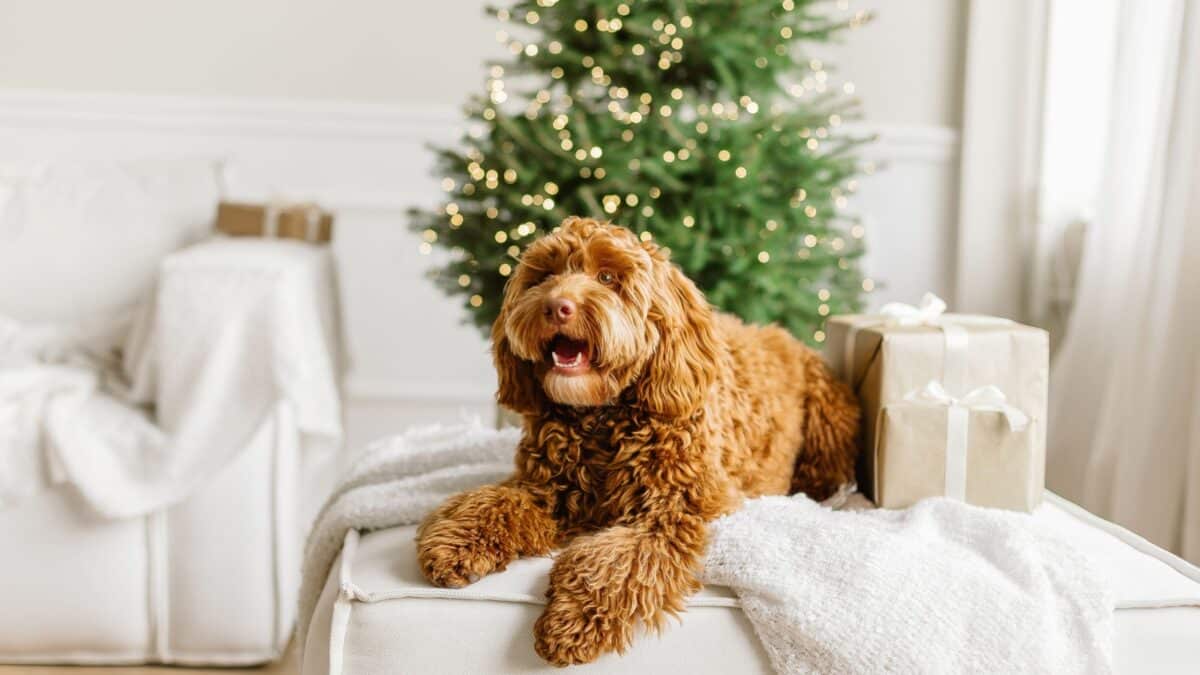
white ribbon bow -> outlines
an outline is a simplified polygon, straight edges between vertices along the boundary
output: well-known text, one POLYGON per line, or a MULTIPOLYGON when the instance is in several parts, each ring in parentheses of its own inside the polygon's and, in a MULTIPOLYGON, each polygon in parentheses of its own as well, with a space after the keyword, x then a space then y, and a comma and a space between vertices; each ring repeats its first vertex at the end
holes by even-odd
POLYGON ((1006 395, 995 385, 986 385, 972 390, 962 397, 952 397, 938 381, 932 380, 922 388, 910 392, 903 398, 912 403, 964 408, 962 409, 996 412, 1003 414, 1011 431, 1016 432, 1023 431, 1029 424, 1029 417, 1018 408, 1008 403, 1006 395))
POLYGON ((946 304, 940 297, 928 291, 923 296, 918 306, 897 302, 886 303, 880 310, 879 314, 899 325, 924 325, 933 323, 948 309, 946 304))
POLYGON ((944 350, 942 380, 953 391, 960 391, 965 388, 966 378, 968 334, 966 328, 950 320, 949 316, 944 316, 947 305, 941 298, 931 292, 925 292, 918 306, 895 302, 886 304, 879 312, 890 324, 904 326, 934 326, 942 331, 944 338, 944 350))
MULTIPOLYGON (((917 306, 896 302, 885 304, 879 312, 881 320, 875 325, 912 326, 929 326, 940 330, 944 337, 944 350, 941 379, 946 389, 955 392, 962 392, 967 386, 967 353, 969 338, 967 326, 1000 325, 1012 323, 1008 320, 989 316, 946 313, 947 304, 934 293, 926 292, 917 306)), ((846 379, 853 381, 855 348, 858 330, 867 326, 861 325, 847 331, 843 369, 846 379)))
POLYGON ((940 382, 933 380, 924 386, 905 395, 904 400, 915 404, 947 407, 945 496, 965 502, 966 473, 969 412, 973 410, 998 412, 1003 414, 1011 432, 1020 432, 1026 429, 1030 419, 1023 411, 1008 403, 1005 395, 998 387, 991 385, 979 387, 960 397, 950 396, 940 382))

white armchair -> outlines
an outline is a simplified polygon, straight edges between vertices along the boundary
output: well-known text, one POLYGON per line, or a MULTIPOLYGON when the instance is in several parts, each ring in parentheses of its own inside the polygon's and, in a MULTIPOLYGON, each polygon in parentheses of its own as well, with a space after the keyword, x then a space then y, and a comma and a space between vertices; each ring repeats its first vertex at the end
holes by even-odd
MULTIPOLYGON (((0 508, 0 663, 162 663, 240 665, 273 661, 287 645, 294 619, 303 533, 324 495, 341 430, 337 382, 337 336, 332 263, 328 248, 278 241, 215 239, 181 248, 154 261, 153 303, 127 341, 125 370, 152 405, 153 419, 166 441, 160 446, 136 448, 66 448, 70 441, 48 444, 47 458, 67 480, 48 484, 0 508)), ((11 208, 6 232, 4 183, 0 181, 0 267, 14 251, 11 208)), ((20 316, 53 304, 25 303, 0 291, 0 315, 20 316)), ((71 318, 67 316, 36 316, 41 321, 71 318)), ((63 240, 64 249, 86 245, 63 240)), ((32 213, 24 203, 21 218, 32 213)))

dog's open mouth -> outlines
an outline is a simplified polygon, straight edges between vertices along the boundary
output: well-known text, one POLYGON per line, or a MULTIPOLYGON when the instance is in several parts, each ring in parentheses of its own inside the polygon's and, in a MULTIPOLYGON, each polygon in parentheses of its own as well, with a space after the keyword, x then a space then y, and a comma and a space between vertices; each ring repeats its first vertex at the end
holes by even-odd
POLYGON ((590 370, 590 355, 588 343, 583 340, 576 340, 560 334, 555 337, 549 344, 549 356, 553 364, 554 372, 567 375, 584 373, 590 370))

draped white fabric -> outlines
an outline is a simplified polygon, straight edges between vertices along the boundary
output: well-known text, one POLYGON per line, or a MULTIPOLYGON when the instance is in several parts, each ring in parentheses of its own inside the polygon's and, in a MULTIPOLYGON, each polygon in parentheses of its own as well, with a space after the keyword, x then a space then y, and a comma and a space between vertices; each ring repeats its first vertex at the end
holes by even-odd
POLYGON ((1052 374, 1047 480, 1051 489, 1195 562, 1200 561, 1200 0, 1123 1, 1118 22, 1116 67, 1107 154, 1097 216, 1088 233, 1074 313, 1052 374))
POLYGON ((307 454, 327 453, 341 441, 341 407, 337 379, 333 267, 328 251, 299 242, 217 239, 169 255, 162 263, 154 299, 139 312, 125 345, 123 363, 102 363, 54 326, 24 325, 0 314, 0 510, 56 482, 70 482, 96 514, 116 518, 139 516, 182 501, 244 453, 249 443, 285 400, 290 407, 307 454), (153 405, 153 419, 147 410, 133 404, 153 405), (114 371, 124 368, 128 383, 114 371))

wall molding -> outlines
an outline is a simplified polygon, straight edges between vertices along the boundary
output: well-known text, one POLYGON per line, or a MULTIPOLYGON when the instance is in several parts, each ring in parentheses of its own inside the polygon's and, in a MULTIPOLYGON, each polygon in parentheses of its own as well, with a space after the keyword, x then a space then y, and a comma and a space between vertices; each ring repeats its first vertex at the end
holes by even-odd
POLYGON ((235 135, 328 138, 345 141, 403 139, 424 142, 432 136, 440 136, 459 127, 454 107, 433 105, 383 104, 316 100, 152 95, 109 93, 87 93, 0 89, 0 125, 42 128, 68 128, 84 131, 110 131, 126 129, 175 135, 210 135, 214 133, 235 135))
POLYGON ((351 370, 343 379, 343 387, 347 397, 357 400, 372 401, 397 401, 436 404, 480 405, 494 402, 495 388, 474 380, 458 379, 419 379, 370 375, 351 370))
POLYGON ((890 123, 857 122, 842 126, 846 132, 853 135, 874 135, 877 140, 863 147, 863 156, 868 159, 890 162, 948 162, 956 160, 958 156, 960 135, 957 129, 945 126, 890 123))
MULTIPOLYGON (((365 103, 336 101, 64 92, 0 89, 0 148, 4 147, 7 134, 74 138, 73 149, 100 149, 104 138, 132 138, 139 147, 161 142, 160 155, 212 157, 240 174, 236 181, 248 193, 236 196, 261 199, 293 193, 299 198, 314 199, 338 211, 361 210, 399 213, 413 205, 428 202, 429 192, 396 174, 400 156, 433 143, 454 143, 463 128, 456 110, 449 106, 365 103), (393 180, 382 178, 389 171, 393 180)), ((424 177, 432 168, 426 165, 402 169, 424 177)))
MULTIPOLYGON (((422 278, 423 259, 415 255, 415 243, 403 225, 403 211, 413 204, 427 204, 440 196, 426 146, 431 143, 454 143, 465 125, 461 112, 456 106, 100 93, 0 90, 0 161, 22 162, 81 156, 117 159, 153 156, 210 157, 224 162, 233 198, 264 199, 276 196, 316 199, 339 213, 339 237, 335 244, 344 295, 345 332, 354 368, 343 379, 350 400, 433 404, 451 411, 461 406, 490 406, 494 395, 491 372, 478 332, 462 326, 460 308, 446 300, 422 278), (473 359, 469 369, 442 377, 438 366, 416 356, 438 349, 452 349, 473 359)), ((906 299, 925 290, 946 291, 938 268, 955 230, 951 211, 960 141, 958 130, 941 126, 855 122, 842 127, 848 134, 878 138, 863 148, 863 157, 889 169, 888 176, 878 176, 869 207, 882 222, 876 247, 896 295, 906 299)))
MULTIPOLYGON (((441 104, 389 104, 290 99, 261 99, 104 93, 85 93, 0 89, 0 128, 57 129, 96 133, 134 130, 143 133, 201 137, 218 135, 317 140, 340 142, 453 142, 466 126, 460 108, 441 104)), ((894 161, 950 161, 957 156, 960 135, 956 128, 934 125, 864 122, 852 122, 841 128, 850 135, 876 136, 878 141, 863 147, 864 157, 894 161)), ((365 207, 378 208, 388 200, 366 199, 365 207)))

